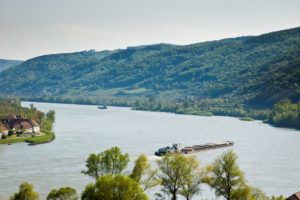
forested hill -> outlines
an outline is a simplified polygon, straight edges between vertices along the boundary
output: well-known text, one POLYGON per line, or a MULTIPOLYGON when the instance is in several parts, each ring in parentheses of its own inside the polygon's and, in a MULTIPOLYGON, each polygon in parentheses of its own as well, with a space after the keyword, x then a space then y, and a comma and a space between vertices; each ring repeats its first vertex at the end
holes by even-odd
POLYGON ((15 60, 10 60, 4 59, 0 59, 0 72, 1 72, 13 66, 15 66, 21 63, 23 61, 15 60))
POLYGON ((269 107, 283 98, 289 98, 296 103, 300 98, 300 28, 296 28, 260 35, 226 39, 181 46, 179 45, 162 44, 131 47, 122 50, 97 52, 91 51, 63 54, 49 55, 38 57, 28 60, 17 66, 0 73, 0 93, 4 94, 25 96, 41 96, 52 100, 56 98, 65 99, 79 98, 84 99, 97 99, 132 100, 152 97, 160 99, 178 100, 187 98, 202 99, 227 99, 247 105, 265 107, 269 107))

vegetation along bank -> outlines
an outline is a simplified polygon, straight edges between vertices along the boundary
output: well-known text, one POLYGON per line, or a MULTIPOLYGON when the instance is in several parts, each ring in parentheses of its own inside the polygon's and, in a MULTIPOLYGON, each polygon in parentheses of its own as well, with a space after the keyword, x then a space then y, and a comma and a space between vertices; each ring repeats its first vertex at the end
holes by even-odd
POLYGON ((10 144, 18 142, 26 142, 30 145, 33 145, 47 143, 52 141, 55 139, 55 135, 52 130, 53 124, 55 121, 55 112, 52 110, 45 114, 34 107, 32 103, 29 108, 22 107, 19 98, 15 98, 13 99, 0 99, 0 144, 10 144))

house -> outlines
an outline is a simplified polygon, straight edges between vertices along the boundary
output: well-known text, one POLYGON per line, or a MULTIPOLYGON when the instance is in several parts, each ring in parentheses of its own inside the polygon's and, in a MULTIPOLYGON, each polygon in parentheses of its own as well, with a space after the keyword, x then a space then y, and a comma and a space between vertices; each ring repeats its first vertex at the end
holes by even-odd
POLYGON ((3 118, 2 123, 10 130, 14 133, 19 134, 38 134, 40 131, 40 126, 32 119, 28 119, 21 117, 23 116, 17 116, 11 115, 4 119, 3 118))
POLYGON ((0 139, 4 138, 3 137, 4 135, 4 137, 8 135, 8 130, 6 126, 0 122, 0 139))
POLYGON ((39 133, 40 131, 40 125, 39 127, 38 123, 31 119, 29 119, 29 121, 32 126, 33 133, 39 133))
POLYGON ((300 192, 298 192, 294 194, 287 198, 286 200, 300 200, 300 192))

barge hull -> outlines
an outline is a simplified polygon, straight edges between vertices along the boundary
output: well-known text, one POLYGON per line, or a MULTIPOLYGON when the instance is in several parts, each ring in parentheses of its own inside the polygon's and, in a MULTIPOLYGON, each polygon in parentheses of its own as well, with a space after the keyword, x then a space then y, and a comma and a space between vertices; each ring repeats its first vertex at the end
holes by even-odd
POLYGON ((200 145, 195 145, 191 147, 184 147, 182 150, 181 148, 181 152, 187 154, 194 153, 207 150, 220 148, 232 146, 234 145, 234 142, 230 141, 226 141, 226 142, 215 143, 211 143, 200 145))

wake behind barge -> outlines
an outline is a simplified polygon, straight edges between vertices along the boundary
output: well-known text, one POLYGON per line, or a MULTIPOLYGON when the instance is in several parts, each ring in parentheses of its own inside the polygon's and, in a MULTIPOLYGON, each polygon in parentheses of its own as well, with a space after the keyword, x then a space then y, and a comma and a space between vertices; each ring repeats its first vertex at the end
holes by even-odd
POLYGON ((161 148, 157 151, 155 153, 156 156, 163 156, 168 153, 182 153, 187 154, 199 152, 201 151, 213 149, 225 147, 231 146, 235 145, 233 141, 223 141, 225 142, 211 143, 205 143, 207 144, 189 146, 182 148, 181 149, 180 144, 174 144, 171 146, 169 146, 161 148))

